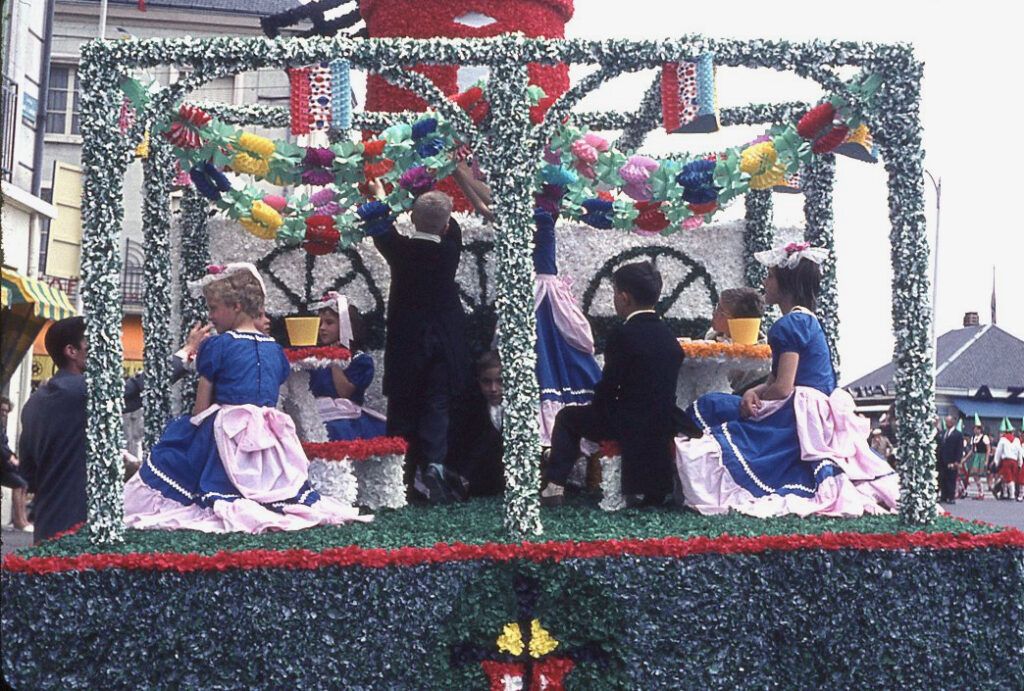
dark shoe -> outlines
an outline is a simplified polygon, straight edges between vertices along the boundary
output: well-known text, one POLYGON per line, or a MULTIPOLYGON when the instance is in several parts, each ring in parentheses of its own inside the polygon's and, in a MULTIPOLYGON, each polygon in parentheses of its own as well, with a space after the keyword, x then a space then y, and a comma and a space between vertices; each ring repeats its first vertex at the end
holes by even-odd
POLYGON ((423 472, 423 481, 428 491, 428 498, 431 504, 449 504, 454 502, 457 498, 452 486, 449 483, 448 474, 443 466, 432 464, 423 472))
POLYGON ((564 502, 564 487, 563 487, 550 482, 545 485, 540 494, 540 503, 542 507, 550 508, 563 506, 564 502))

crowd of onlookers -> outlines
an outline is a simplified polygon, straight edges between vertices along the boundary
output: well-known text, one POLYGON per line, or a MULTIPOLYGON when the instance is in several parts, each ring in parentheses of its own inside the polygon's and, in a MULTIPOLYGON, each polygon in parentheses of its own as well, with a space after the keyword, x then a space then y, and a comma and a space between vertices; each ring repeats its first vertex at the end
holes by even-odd
POLYGON ((1016 430, 1005 419, 998 439, 992 438, 980 420, 976 420, 971 433, 966 436, 959 428, 960 422, 955 415, 951 414, 936 421, 937 433, 937 464, 939 480, 940 502, 952 504, 959 498, 971 497, 982 500, 989 491, 998 499, 1024 502, 1024 443, 1021 429, 1016 430))

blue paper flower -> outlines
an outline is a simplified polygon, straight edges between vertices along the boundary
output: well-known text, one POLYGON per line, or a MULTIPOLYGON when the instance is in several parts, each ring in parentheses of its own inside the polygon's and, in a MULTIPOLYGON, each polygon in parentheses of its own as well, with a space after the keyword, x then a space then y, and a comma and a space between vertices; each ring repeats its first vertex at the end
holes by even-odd
POLYGON ((445 143, 443 139, 439 137, 431 137, 421 141, 416 145, 416 150, 420 157, 427 158, 436 155, 441 152, 444 148, 445 143))
POLYGON ((223 172, 210 162, 208 160, 204 166, 204 170, 207 176, 220 192, 228 192, 231 188, 231 184, 229 180, 223 172))
POLYGON ((375 220, 389 215, 391 210, 388 204, 379 200, 374 200, 360 205, 357 209, 357 213, 362 220, 367 221, 375 220))
POLYGON ((718 195, 717 190, 713 187, 706 186, 697 188, 685 187, 682 197, 684 201, 695 204, 705 204, 717 200, 718 195))
POLYGON ((438 124, 436 118, 425 118, 418 121, 412 125, 412 138, 417 141, 435 132, 437 129, 438 124))
POLYGON ((679 174, 676 179, 679 184, 685 187, 694 188, 713 184, 713 176, 716 163, 715 161, 701 159, 687 163, 679 174))
POLYGON ((612 225, 613 202, 598 198, 592 198, 583 201, 582 205, 586 212, 581 218, 582 221, 593 227, 601 229, 610 229, 612 225))

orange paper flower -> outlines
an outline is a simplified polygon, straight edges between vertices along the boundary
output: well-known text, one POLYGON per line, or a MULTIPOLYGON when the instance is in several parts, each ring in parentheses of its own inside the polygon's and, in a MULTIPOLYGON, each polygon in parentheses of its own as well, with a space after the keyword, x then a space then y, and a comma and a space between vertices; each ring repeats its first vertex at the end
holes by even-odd
POLYGON ((765 344, 743 345, 732 343, 724 343, 709 341, 687 341, 679 343, 687 358, 712 358, 716 357, 762 359, 767 360, 771 358, 771 347, 765 344))

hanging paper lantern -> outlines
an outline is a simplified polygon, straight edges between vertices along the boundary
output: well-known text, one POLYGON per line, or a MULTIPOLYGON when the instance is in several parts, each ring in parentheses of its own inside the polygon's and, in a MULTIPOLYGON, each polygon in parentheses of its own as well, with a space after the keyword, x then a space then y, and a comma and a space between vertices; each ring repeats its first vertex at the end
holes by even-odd
POLYGON ((873 138, 866 123, 861 123, 858 127, 851 130, 843 143, 835 149, 835 154, 842 155, 858 160, 876 164, 878 160, 878 150, 873 142, 873 138))
POLYGON ((334 252, 340 240, 340 233, 336 228, 334 219, 330 216, 317 214, 307 217, 305 221, 306 225, 306 233, 302 248, 311 255, 324 255, 334 252))
POLYGON ((352 98, 350 82, 350 63, 346 60, 339 59, 330 62, 331 74, 331 129, 338 131, 347 131, 351 129, 352 105, 352 98))
POLYGON ((713 53, 707 52, 700 55, 694 62, 666 63, 663 67, 661 75, 662 114, 664 129, 669 133, 716 132, 720 127, 717 103, 716 71, 713 53))

